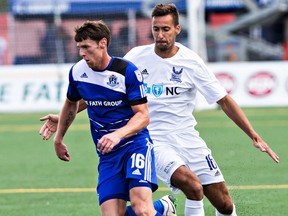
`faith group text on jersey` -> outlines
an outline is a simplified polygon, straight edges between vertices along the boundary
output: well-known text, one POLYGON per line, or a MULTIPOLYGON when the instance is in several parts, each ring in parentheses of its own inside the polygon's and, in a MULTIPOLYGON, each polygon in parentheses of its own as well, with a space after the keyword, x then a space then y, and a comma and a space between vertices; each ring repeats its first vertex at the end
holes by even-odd
POLYGON ((85 103, 89 106, 108 106, 106 107, 111 106, 119 106, 122 102, 122 100, 117 100, 119 101, 85 101, 85 103))

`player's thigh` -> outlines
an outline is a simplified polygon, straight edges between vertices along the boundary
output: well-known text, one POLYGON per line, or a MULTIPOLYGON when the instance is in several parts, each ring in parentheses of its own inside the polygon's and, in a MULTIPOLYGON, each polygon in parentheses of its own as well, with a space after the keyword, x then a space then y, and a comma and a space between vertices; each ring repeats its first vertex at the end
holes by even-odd
POLYGON ((106 201, 101 204, 101 210, 102 216, 124 216, 126 211, 126 201, 119 199, 111 199, 106 201))
POLYGON ((203 190, 201 182, 197 175, 191 171, 188 167, 184 166, 181 166, 175 170, 171 177, 171 183, 174 187, 178 188, 185 194, 187 198, 195 200, 199 200, 203 199, 203 190))
MULTIPOLYGON (((154 191, 158 188, 158 183, 156 174, 155 159, 153 146, 152 142, 145 140, 140 144, 137 143, 136 147, 132 148, 131 147, 130 155, 127 159, 127 163, 125 167, 126 179, 132 179, 145 182, 144 183, 144 184, 148 183, 151 187, 153 192, 154 191)), ((135 186, 131 186, 131 181, 129 187, 131 188, 135 186)), ((137 187, 142 185, 139 185, 137 182, 137 187)))
POLYGON ((152 192, 151 188, 143 186, 141 187, 134 187, 130 189, 130 200, 132 207, 138 206, 137 207, 137 208, 142 209, 153 209, 153 203, 152 192))
POLYGON ((129 190, 128 183, 126 177, 124 172, 123 174, 123 168, 126 164, 124 158, 125 154, 122 155, 120 150, 117 154, 113 153, 108 157, 101 158, 98 167, 98 179, 97 192, 100 205, 106 201, 113 199, 121 199, 127 201, 129 200, 129 190))
POLYGON ((220 169, 220 168, 214 159, 211 150, 206 146, 201 146, 203 147, 195 148, 193 152, 193 150, 189 151, 186 156, 187 160, 188 160, 187 164, 192 171, 197 175, 203 185, 208 185, 224 181, 224 178, 220 169))
MULTIPOLYGON (((179 153, 172 147, 168 145, 161 144, 154 147, 157 173, 158 178, 164 182, 167 186, 173 188, 171 184, 171 178, 174 172, 180 167, 186 164, 185 162, 179 153)), ((176 188, 175 191, 176 193, 176 188)))
POLYGON ((222 182, 216 183, 208 185, 204 185, 203 187, 205 196, 209 199, 209 200, 217 209, 229 206, 233 206, 233 202, 230 195, 227 187, 224 181, 222 182))
POLYGON ((171 177, 171 181, 172 185, 177 187, 181 189, 181 188, 185 188, 185 187, 190 185, 196 182, 197 183, 201 185, 202 188, 202 186, 200 180, 196 174, 192 172, 189 168, 183 165, 183 166, 178 167, 174 172, 171 177))

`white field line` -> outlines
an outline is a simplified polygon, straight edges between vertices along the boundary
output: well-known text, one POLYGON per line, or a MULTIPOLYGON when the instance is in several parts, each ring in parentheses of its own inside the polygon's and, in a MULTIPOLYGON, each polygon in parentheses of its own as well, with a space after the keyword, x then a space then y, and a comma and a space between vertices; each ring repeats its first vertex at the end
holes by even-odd
MULTIPOLYGON (((52 193, 79 192, 95 192, 95 188, 32 188, 30 189, 0 189, 0 194, 4 194, 25 193, 52 193)), ((228 186, 229 191, 230 190, 254 190, 273 189, 288 189, 288 185, 287 184, 283 185, 260 185, 248 186, 250 185, 244 186, 228 186)), ((169 191, 169 189, 165 187, 161 187, 157 189, 160 191, 169 191)))

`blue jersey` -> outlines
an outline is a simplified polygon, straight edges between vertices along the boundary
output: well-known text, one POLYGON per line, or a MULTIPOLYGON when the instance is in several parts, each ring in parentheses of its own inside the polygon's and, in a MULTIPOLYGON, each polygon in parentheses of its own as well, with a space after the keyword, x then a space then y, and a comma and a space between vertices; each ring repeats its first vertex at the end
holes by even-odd
MULTIPOLYGON (((90 128, 94 143, 97 147, 98 140, 105 134, 110 133, 127 124, 127 123, 134 114, 131 106, 139 104, 147 103, 147 100, 143 83, 143 78, 141 73, 134 64, 121 58, 112 57, 110 62, 106 69, 102 71, 95 71, 88 66, 85 60, 81 60, 72 67, 69 74, 69 84, 67 93, 67 97, 69 100, 76 101, 82 99, 86 102, 88 115, 90 120, 90 128)), ((115 146, 112 151, 116 150, 121 146, 131 143, 137 138, 145 139, 149 137, 149 133, 146 128, 138 133, 128 138, 122 139, 120 143, 115 146)), ((102 154, 98 151, 99 156, 102 154)))

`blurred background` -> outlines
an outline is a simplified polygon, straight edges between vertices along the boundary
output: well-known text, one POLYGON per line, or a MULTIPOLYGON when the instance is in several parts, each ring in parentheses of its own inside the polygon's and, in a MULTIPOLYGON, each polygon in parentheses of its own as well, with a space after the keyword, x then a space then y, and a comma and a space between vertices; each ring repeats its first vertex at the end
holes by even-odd
MULTIPOLYGON (((80 59, 73 37, 75 26, 80 25, 86 20, 102 19, 108 24, 112 32, 112 43, 109 48, 110 55, 123 56, 130 49, 135 46, 153 43, 151 32, 151 12, 156 3, 174 3, 179 10, 182 30, 177 40, 199 54, 212 70, 231 96, 242 106, 288 106, 288 0, 142 0, 47 0, 43 1, 33 0, 1 0, 0 5, 0 112, 23 111, 42 111, 59 110, 65 95, 67 81, 66 76, 71 66, 80 59)), ((207 104, 200 99, 197 107, 206 108, 207 104)))
POLYGON ((102 19, 109 24, 113 34, 113 39, 110 48, 110 54, 122 56, 133 46, 152 43, 150 28, 150 13, 153 6, 157 3, 175 3, 181 14, 182 31, 178 38, 179 42, 197 50, 201 56, 209 62, 230 61, 262 61, 287 60, 288 56, 288 0, 202 0, 173 0, 167 1, 145 0, 93 0, 89 1, 81 0, 47 0, 43 1, 29 0, 2 0, 0 4, 0 64, 16 64, 63 63, 74 62, 79 58, 73 39, 74 27, 88 19, 102 19))
POLYGON ((104 1, 96 0, 88 1, 78 0, 48 0, 44 1, 26 0, 2 0, 0 4, 0 64, 21 64, 60 63, 75 62, 79 57, 73 39, 73 31, 75 26, 88 19, 103 19, 109 24, 113 34, 113 42, 110 48, 111 54, 121 56, 133 46, 151 43, 152 41, 150 30, 150 13, 153 6, 157 3, 176 3, 181 15, 182 32, 179 36, 178 41, 190 47, 197 48, 194 44, 198 44, 201 56, 210 62, 229 61, 259 61, 288 60, 288 15, 287 0, 201 0, 172 0, 168 1, 146 0, 108 0, 104 1))

